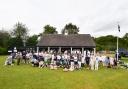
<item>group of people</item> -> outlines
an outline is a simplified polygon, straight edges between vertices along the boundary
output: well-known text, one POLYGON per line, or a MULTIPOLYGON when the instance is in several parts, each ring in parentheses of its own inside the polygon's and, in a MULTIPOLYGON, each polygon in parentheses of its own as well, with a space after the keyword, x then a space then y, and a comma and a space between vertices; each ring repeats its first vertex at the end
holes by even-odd
POLYGON ((49 67, 51 69, 57 69, 61 67, 62 69, 63 67, 63 71, 73 71, 79 69, 83 68, 81 67, 86 67, 87 69, 94 70, 98 70, 99 64, 100 63, 104 64, 102 65, 107 67, 109 67, 107 68, 113 67, 117 65, 117 63, 116 59, 111 57, 101 56, 98 54, 95 55, 93 51, 88 51, 90 50, 84 51, 82 54, 80 50, 75 50, 71 52, 68 52, 67 50, 62 53, 59 53, 55 51, 51 50, 50 52, 44 51, 37 53, 35 51, 35 53, 23 51, 23 52, 12 53, 12 54, 8 56, 5 62, 5 65, 14 65, 12 64, 16 61, 18 66, 22 62, 23 62, 27 64, 31 63, 32 65, 32 66, 36 67, 36 66, 40 68, 47 67, 49 67))

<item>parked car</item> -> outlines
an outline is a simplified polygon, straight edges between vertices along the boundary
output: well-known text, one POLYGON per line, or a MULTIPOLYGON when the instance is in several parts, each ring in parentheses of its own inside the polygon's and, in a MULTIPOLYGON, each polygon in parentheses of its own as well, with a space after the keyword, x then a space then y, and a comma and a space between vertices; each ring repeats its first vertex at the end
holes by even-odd
POLYGON ((123 48, 119 48, 119 50, 118 51, 120 55, 124 57, 128 57, 128 50, 127 50, 123 48))

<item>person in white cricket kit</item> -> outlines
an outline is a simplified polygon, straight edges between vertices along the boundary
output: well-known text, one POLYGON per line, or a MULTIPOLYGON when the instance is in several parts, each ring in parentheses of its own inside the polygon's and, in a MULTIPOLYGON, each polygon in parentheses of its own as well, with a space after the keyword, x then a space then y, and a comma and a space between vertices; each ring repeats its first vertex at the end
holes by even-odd
POLYGON ((95 57, 95 70, 98 70, 99 63, 99 59, 98 58, 100 57, 96 56, 95 57))
POLYGON ((91 54, 90 59, 90 64, 91 70, 95 70, 94 69, 95 57, 93 54, 91 54))

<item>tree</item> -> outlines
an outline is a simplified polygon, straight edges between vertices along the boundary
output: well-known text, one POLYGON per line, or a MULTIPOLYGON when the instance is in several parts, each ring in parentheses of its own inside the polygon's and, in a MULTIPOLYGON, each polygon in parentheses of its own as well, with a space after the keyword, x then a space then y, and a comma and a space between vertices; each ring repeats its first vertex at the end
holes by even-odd
POLYGON ((128 33, 126 33, 123 37, 123 39, 128 40, 128 33))
POLYGON ((13 36, 22 38, 23 37, 28 35, 28 28, 23 24, 19 22, 15 24, 14 27, 12 34, 13 36))
MULTIPOLYGON (((18 42, 23 43, 21 42, 25 43, 27 39, 28 32, 28 28, 23 24, 19 22, 15 24, 14 27, 13 31, 12 32, 12 36, 16 37, 17 41, 18 42), (22 40, 22 42, 18 41, 21 40, 22 40)), ((20 44, 19 46, 21 46, 20 44)))
MULTIPOLYGON (((117 37, 116 36, 108 35, 107 36, 103 36, 96 38, 95 37, 96 47, 98 51, 101 50, 108 50, 115 51, 117 48, 117 37)), ((125 36, 123 38, 119 38, 119 50, 121 48, 128 49, 128 40, 127 42, 128 39, 125 33, 125 36)))
POLYGON ((114 36, 110 35, 106 36, 102 36, 97 38, 95 38, 96 46, 98 47, 96 47, 98 51, 101 50, 108 50, 115 51, 116 49, 116 39, 118 39, 114 36))
POLYGON ((38 35, 32 35, 34 36, 30 36, 27 40, 27 46, 36 46, 36 45, 38 41, 37 42, 38 35))
POLYGON ((45 25, 47 26, 44 26, 44 30, 43 34, 57 34, 59 32, 57 32, 55 27, 49 25, 45 25))
POLYGON ((8 45, 8 41, 10 37, 10 34, 6 31, 4 30, 0 30, 0 46, 3 47, 7 47, 8 45))
POLYGON ((7 54, 8 43, 9 41, 10 35, 7 31, 3 30, 0 30, 0 55, 3 54, 7 54))
POLYGON ((21 38, 19 37, 12 37, 9 39, 8 48, 9 49, 13 49, 14 47, 18 47, 18 48, 23 46, 23 42, 21 38))
POLYGON ((72 24, 73 23, 68 23, 70 24, 66 24, 64 28, 62 29, 61 33, 64 34, 65 34, 66 30, 68 34, 78 34, 79 30, 79 26, 78 28, 77 26, 72 24))
POLYGON ((122 38, 125 44, 124 44, 128 50, 128 33, 127 33, 122 37, 124 38, 122 38))

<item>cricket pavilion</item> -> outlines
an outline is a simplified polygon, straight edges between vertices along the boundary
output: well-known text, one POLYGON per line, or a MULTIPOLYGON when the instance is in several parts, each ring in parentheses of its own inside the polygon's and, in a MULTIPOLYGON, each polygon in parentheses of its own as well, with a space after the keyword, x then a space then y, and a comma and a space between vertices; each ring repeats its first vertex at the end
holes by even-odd
POLYGON ((96 45, 93 39, 90 34, 72 34, 68 35, 60 34, 43 34, 38 41, 37 46, 37 52, 44 50, 50 52, 50 50, 55 50, 61 53, 61 52, 65 52, 63 51, 67 50, 71 52, 76 49, 79 49, 82 53, 87 50, 93 51, 95 54, 96 49, 96 45))

